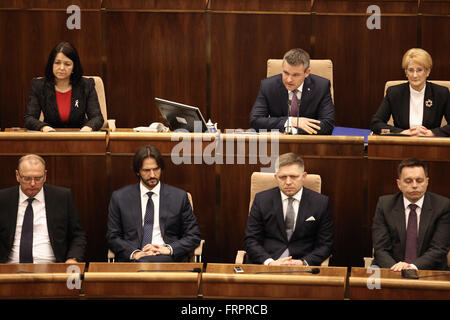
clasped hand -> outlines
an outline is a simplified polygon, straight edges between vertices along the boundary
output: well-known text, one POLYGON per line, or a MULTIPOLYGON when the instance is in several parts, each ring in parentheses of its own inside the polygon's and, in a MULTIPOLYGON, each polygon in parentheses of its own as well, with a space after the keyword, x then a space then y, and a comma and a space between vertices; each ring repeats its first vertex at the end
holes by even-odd
POLYGON ((303 266, 303 261, 298 259, 292 259, 292 256, 288 256, 290 257, 286 257, 275 260, 269 263, 269 265, 294 265, 303 266))
POLYGON ((411 128, 407 130, 405 130, 400 133, 405 134, 412 136, 434 136, 434 133, 430 130, 423 126, 419 125, 411 128))
POLYGON ((168 247, 155 244, 146 244, 142 250, 134 253, 133 258, 134 260, 138 260, 143 257, 146 256, 166 255, 170 255, 170 250, 168 247))
POLYGON ((309 134, 317 134, 317 133, 321 128, 316 124, 320 124, 319 120, 303 117, 290 117, 290 121, 291 125, 300 129, 301 129, 309 134))

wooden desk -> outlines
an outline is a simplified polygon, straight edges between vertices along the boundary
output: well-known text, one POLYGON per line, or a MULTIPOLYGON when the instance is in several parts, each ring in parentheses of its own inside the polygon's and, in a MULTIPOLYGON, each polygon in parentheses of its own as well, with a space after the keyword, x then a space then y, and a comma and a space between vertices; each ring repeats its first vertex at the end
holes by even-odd
POLYGON ((375 212, 377 202, 379 197, 386 194, 393 194, 399 192, 396 181, 397 177, 397 167, 402 160, 412 157, 418 158, 426 162, 428 166, 429 180, 428 191, 436 193, 450 198, 450 190, 449 186, 450 176, 450 138, 409 137, 383 136, 368 136, 368 195, 367 199, 368 209, 368 213, 364 220, 364 233, 366 236, 366 242, 370 243, 369 250, 363 255, 370 256, 372 247, 371 234, 372 219, 375 212))
POLYGON ((84 275, 84 293, 86 298, 122 298, 126 299, 147 298, 169 298, 173 299, 182 298, 187 298, 194 299, 198 297, 201 274, 197 272, 181 271, 196 268, 203 268, 203 263, 90 263, 88 271, 84 275), (139 270, 147 270, 150 272, 139 272, 139 270), (174 272, 166 270, 176 270, 174 272))
POLYGON ((27 299, 50 298, 67 298, 78 299, 82 282, 78 274, 84 274, 85 263, 72 264, 54 263, 50 264, 0 264, 0 299, 27 299))
MULTIPOLYGON (((401 277, 401 272, 394 272, 387 269, 378 269, 380 272, 380 289, 369 289, 367 285, 368 279, 373 286, 377 283, 371 280, 375 278, 376 273, 367 273, 367 269, 363 268, 352 268, 349 280, 349 299, 368 300, 380 299, 397 300, 446 300, 450 299, 450 276, 431 277, 420 279, 406 279, 401 277)), ((445 273, 445 271, 438 271, 418 270, 418 276, 435 275, 445 273)))
POLYGON ((280 266, 248 265, 239 265, 245 272, 237 275, 233 269, 236 264, 208 264, 206 272, 202 274, 202 291, 204 299, 315 299, 344 299, 346 283, 347 271, 347 267, 319 267, 321 273, 317 274, 304 273, 282 274, 271 273, 267 274, 254 274, 255 272, 266 271, 277 271, 310 270, 310 267, 280 266))

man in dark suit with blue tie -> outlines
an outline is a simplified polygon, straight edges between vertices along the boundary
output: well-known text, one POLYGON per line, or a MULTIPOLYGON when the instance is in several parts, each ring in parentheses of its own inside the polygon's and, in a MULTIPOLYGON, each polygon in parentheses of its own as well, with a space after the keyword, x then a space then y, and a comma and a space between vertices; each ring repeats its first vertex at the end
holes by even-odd
POLYGON ((292 49, 283 56, 282 73, 262 80, 259 92, 250 115, 250 127, 259 131, 263 129, 268 130, 277 129, 281 132, 285 132, 297 134, 316 134, 329 135, 333 132, 335 115, 330 89, 331 85, 329 80, 319 76, 311 74, 309 53, 301 49, 292 49))
POLYGON ((334 233, 333 228, 333 220, 329 197, 303 187, 307 174, 304 170, 304 163, 300 156, 293 153, 288 153, 280 156, 277 162, 277 171, 275 175, 279 186, 256 194, 248 219, 244 243, 250 263, 270 265, 319 265, 330 256, 333 244, 334 233))
POLYGON ((160 182, 161 173, 164 169, 164 164, 162 156, 156 147, 148 145, 139 149, 134 156, 133 169, 140 181, 136 184, 130 185, 115 191, 112 195, 109 206, 107 238, 108 246, 115 253, 117 261, 162 262, 176 262, 187 261, 189 252, 196 248, 200 242, 200 233, 198 225, 186 192, 182 190, 160 182))
POLYGON ((372 264, 377 265, 382 268, 389 268, 394 271, 400 271, 404 269, 447 269, 446 257, 449 249, 450 227, 450 199, 427 191, 429 179, 426 164, 419 160, 413 158, 402 161, 399 165, 397 184, 400 191, 396 194, 379 197, 372 226, 372 236, 374 251, 374 260, 372 264))

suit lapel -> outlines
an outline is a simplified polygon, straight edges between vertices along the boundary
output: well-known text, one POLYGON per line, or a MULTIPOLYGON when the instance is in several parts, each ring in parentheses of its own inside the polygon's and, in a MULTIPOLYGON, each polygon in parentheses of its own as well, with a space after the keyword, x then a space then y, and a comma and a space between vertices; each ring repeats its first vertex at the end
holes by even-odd
POLYGON ((282 106, 283 114, 283 116, 288 116, 289 114, 289 101, 288 92, 284 85, 282 81, 282 76, 280 73, 278 81, 278 91, 279 95, 278 97, 279 105, 282 106))
POLYGON ((423 118, 422 123, 424 127, 431 128, 433 125, 433 114, 436 109, 436 106, 435 108, 426 106, 427 101, 434 101, 433 92, 432 87, 429 82, 427 82, 424 96, 423 113, 423 118))
POLYGON ((404 127, 402 126, 409 128, 410 126, 410 121, 409 123, 410 115, 410 92, 409 85, 407 82, 401 93, 401 98, 399 102, 399 110, 400 110, 399 114, 399 118, 403 120, 405 125, 401 124, 401 123, 396 126, 404 127))
POLYGON ((306 108, 310 105, 309 100, 311 99, 314 88, 313 82, 310 79, 310 77, 306 77, 304 81, 301 98, 299 108, 299 115, 303 117, 306 113, 306 108))
POLYGON ((400 244, 402 252, 404 252, 406 247, 406 223, 405 212, 402 193, 400 195, 397 200, 393 210, 392 213, 393 214, 396 227, 400 240, 400 244))
POLYGON ((430 224, 433 213, 431 201, 428 194, 426 193, 425 192, 425 196, 422 209, 421 210, 419 225, 418 240, 418 254, 422 252, 422 247, 424 240, 426 232, 430 224))
POLYGON ((54 84, 50 82, 45 82, 46 88, 45 90, 46 94, 46 103, 47 109, 49 113, 53 114, 53 118, 57 120, 58 123, 62 123, 57 105, 56 98, 55 90, 54 88, 54 84))
POLYGON ((130 195, 129 203, 130 207, 130 213, 131 217, 130 218, 132 222, 132 223, 136 223, 136 227, 138 235, 139 241, 140 244, 142 242, 143 232, 142 228, 143 224, 142 210, 140 190, 140 183, 136 183, 138 184, 135 184, 133 189, 130 195))
POLYGON ((161 235, 164 240, 165 226, 167 218, 167 217, 166 213, 169 212, 169 205, 171 202, 171 195, 166 189, 165 184, 161 183, 159 199, 159 222, 161 235))
POLYGON ((279 229, 280 233, 287 243, 287 241, 288 241, 286 232, 286 228, 284 218, 283 211, 283 207, 281 195, 281 192, 279 188, 275 188, 276 192, 274 197, 273 200, 273 205, 272 212, 274 212, 276 216, 277 226, 279 229))
POLYGON ((49 237, 52 248, 55 248, 55 241, 53 235, 54 235, 55 225, 55 217, 58 213, 57 204, 55 201, 55 197, 51 195, 51 193, 48 189, 47 185, 45 184, 44 183, 43 189, 44 193, 45 211, 46 215, 47 227, 49 237))
POLYGON ((15 236, 17 221, 17 217, 19 201, 19 190, 20 186, 11 189, 12 191, 10 195, 10 200, 12 201, 8 201, 8 207, 6 208, 9 219, 8 220, 9 225, 8 229, 12 231, 8 234, 10 234, 9 243, 9 248, 12 248, 15 236))

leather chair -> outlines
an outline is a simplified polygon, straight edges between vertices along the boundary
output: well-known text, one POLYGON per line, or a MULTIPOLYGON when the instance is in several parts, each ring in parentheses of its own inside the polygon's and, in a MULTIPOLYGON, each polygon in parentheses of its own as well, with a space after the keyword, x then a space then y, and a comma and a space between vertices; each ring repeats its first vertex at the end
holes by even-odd
MULTIPOLYGON (((385 85, 384 94, 385 97, 387 90, 390 86, 392 86, 400 84, 408 82, 405 80, 393 80, 391 81, 387 81, 385 85)), ((429 80, 429 82, 446 87, 450 90, 450 81, 434 80, 429 80)), ((392 115, 391 116, 387 123, 389 125, 394 126, 393 118, 392 115)), ((446 121, 445 117, 442 118, 441 127, 447 125, 447 121, 446 121)))
MULTIPOLYGON (((249 213, 253 203, 255 195, 260 192, 278 186, 278 183, 273 173, 252 172, 251 181, 250 194, 249 209, 249 213)), ((314 174, 308 174, 304 182, 304 187, 308 188, 319 193, 321 192, 321 179, 320 175, 314 174)), ((246 250, 238 250, 235 261, 236 264, 241 264, 245 262, 246 254, 246 250)), ((329 257, 324 261, 322 262, 321 266, 328 266, 330 257, 329 257)))
MULTIPOLYGON (((202 254, 203 246, 205 242, 206 241, 202 239, 199 244, 194 250, 189 253, 189 262, 202 262, 202 254)), ((107 259, 108 257, 108 262, 112 263, 115 262, 115 255, 113 251, 109 249, 108 248, 107 259)), ((191 204, 192 209, 194 209, 192 196, 188 191, 187 194, 189 200, 191 204)))
MULTIPOLYGON (((333 75, 333 65, 331 60, 327 59, 320 60, 316 59, 311 59, 310 62, 311 73, 320 76, 329 80, 331 86, 330 90, 333 103, 334 103, 333 75)), ((269 59, 267 62, 267 77, 282 73, 282 65, 283 59, 269 59)))

